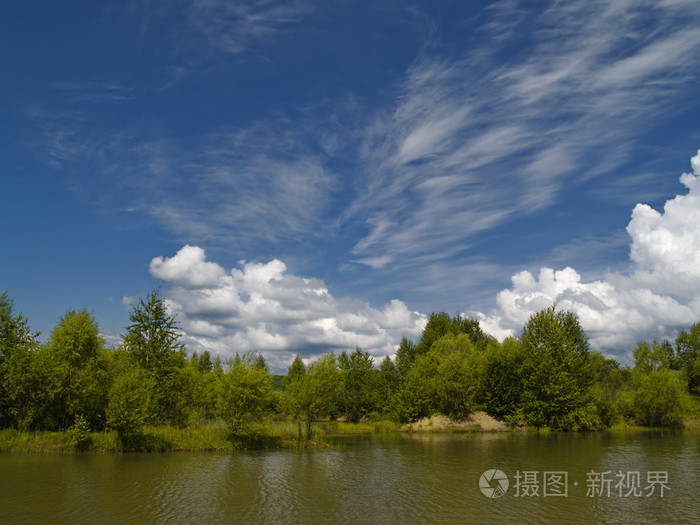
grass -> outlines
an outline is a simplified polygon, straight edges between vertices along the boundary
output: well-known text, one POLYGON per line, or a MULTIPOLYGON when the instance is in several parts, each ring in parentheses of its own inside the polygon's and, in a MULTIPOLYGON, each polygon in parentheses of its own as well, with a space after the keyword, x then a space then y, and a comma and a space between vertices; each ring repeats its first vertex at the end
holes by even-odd
POLYGON ((83 451, 79 450, 71 432, 23 431, 12 429, 0 430, 0 452, 9 453, 53 454, 94 453, 148 452, 200 451, 230 451, 256 449, 268 449, 322 447, 327 446, 325 438, 326 433, 321 425, 314 425, 314 440, 299 439, 297 423, 284 421, 270 421, 248 428, 246 432, 234 435, 220 422, 216 421, 185 428, 169 426, 146 426, 141 433, 120 437, 116 431, 88 432, 88 444, 83 451))

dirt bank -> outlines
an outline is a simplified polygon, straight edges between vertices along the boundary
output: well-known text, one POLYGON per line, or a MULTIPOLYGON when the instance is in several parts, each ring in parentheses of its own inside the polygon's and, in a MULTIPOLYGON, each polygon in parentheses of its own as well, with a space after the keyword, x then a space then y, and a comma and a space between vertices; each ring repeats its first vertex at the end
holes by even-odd
POLYGON ((416 422, 407 424, 402 427, 400 431, 415 432, 465 431, 477 431, 494 432, 509 431, 510 427, 505 423, 494 418, 482 411, 472 413, 468 419, 460 421, 454 420, 442 414, 436 414, 430 417, 424 418, 416 422))

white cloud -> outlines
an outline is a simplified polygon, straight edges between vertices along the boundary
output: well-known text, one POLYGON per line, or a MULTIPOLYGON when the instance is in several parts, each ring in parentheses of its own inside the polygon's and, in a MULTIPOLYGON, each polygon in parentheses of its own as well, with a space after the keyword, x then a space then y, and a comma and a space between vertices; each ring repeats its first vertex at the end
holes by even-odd
POLYGON ((695 174, 684 173, 680 179, 690 192, 665 202, 663 214, 644 204, 638 204, 634 209, 627 230, 631 238, 631 265, 628 274, 610 273, 602 281, 582 282, 580 275, 570 267, 557 271, 542 267, 537 278, 526 270, 512 276, 512 287, 501 291, 497 297, 497 309, 487 315, 482 313, 477 314, 484 330, 500 338, 510 335, 517 335, 532 314, 552 304, 561 309, 575 311, 588 335, 594 348, 628 358, 637 340, 653 337, 669 337, 700 319, 700 231, 697 226, 700 222, 700 185, 695 183, 700 172, 700 151, 690 160, 695 174))
POLYGON ((150 273, 155 277, 188 288, 203 288, 215 285, 224 274, 223 268, 211 262, 206 262, 204 250, 198 247, 186 245, 178 251, 175 257, 171 258, 155 257, 150 264, 150 273))
POLYGON ((394 299, 379 311, 360 301, 333 298, 323 281, 289 274, 284 263, 276 259, 266 263, 243 262, 228 273, 216 263, 206 261, 204 250, 195 246, 185 246, 172 257, 155 257, 149 266, 153 276, 166 281, 170 286, 166 294, 168 307, 176 316, 185 334, 184 341, 193 352, 207 350, 224 358, 237 352, 262 351, 273 367, 282 371, 296 352, 307 357, 334 349, 351 349, 358 346, 368 351, 378 359, 394 353, 396 345, 402 336, 418 337, 426 321, 426 316, 409 310, 403 302, 394 299))

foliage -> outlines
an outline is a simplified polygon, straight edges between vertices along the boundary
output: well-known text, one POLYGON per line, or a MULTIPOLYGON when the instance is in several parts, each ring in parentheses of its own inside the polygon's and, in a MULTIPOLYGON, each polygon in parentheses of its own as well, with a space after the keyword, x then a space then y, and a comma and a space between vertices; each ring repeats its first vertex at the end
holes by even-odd
POLYGON ((442 412, 456 418, 466 418, 474 408, 476 396, 479 391, 482 374, 482 360, 479 352, 474 347, 469 336, 465 334, 448 334, 434 342, 428 353, 418 357, 416 363, 409 371, 402 384, 398 397, 399 420, 406 422, 410 422, 437 412, 442 412))
POLYGON ((635 420, 639 424, 651 427, 672 426, 678 426, 682 424, 688 402, 686 388, 680 374, 676 371, 664 370, 653 370, 647 373, 637 373, 634 382, 635 389, 632 401, 632 409, 635 420))
POLYGON ((336 411, 340 392, 340 373, 335 355, 331 352, 317 361, 311 363, 304 374, 299 374, 288 381, 280 403, 281 409, 294 418, 298 425, 299 440, 303 438, 302 427, 306 428, 306 439, 311 439, 313 434, 313 423, 321 417, 330 415, 336 411))
POLYGON ((635 349, 633 353, 636 368, 644 372, 649 372, 654 370, 671 369, 675 369, 675 352, 670 342, 664 341, 660 343, 655 340, 651 344, 644 342, 640 342, 635 349))
POLYGON ((70 429, 70 433, 76 450, 85 451, 89 449, 92 443, 92 439, 90 433, 90 428, 88 422, 82 414, 76 416, 73 426, 70 429))
POLYGON ((174 316, 168 313, 164 299, 160 297, 158 291, 153 291, 145 299, 140 299, 129 314, 131 324, 127 326, 127 333, 124 337, 124 347, 137 365, 147 372, 155 382, 154 400, 156 420, 169 422, 182 426, 187 419, 187 414, 183 411, 184 405, 175 401, 180 397, 189 395, 186 379, 179 371, 186 363, 184 347, 178 342, 181 335, 174 316))
POLYGON ((44 426, 65 429, 70 427, 78 415, 84 416, 92 428, 103 428, 105 423, 104 408, 106 404, 107 390, 106 360, 104 353, 104 342, 99 335, 99 328, 93 315, 82 309, 81 311, 69 310, 61 317, 48 342, 44 361, 52 380, 46 384, 47 390, 45 394, 50 407, 44 416, 49 418, 43 422, 44 426))
POLYGON ((132 368, 125 371, 115 379, 109 391, 109 399, 106 411, 107 425, 118 432, 120 436, 134 435, 140 432, 149 418, 152 406, 152 393, 154 389, 154 380, 150 377, 140 368, 132 368))
POLYGON ((396 402, 395 399, 401 380, 401 376, 397 366, 388 355, 382 361, 380 365, 379 372, 377 376, 377 408, 382 414, 387 415, 393 414, 396 402))
POLYGON ((682 331, 677 337, 675 341, 676 345, 676 369, 680 370, 684 375, 687 382, 689 391, 696 395, 700 395, 700 322, 693 324, 689 331, 682 331))
POLYGON ((521 339, 526 353, 526 361, 524 369, 524 387, 522 401, 522 410, 527 422, 537 427, 563 428, 566 424, 566 418, 584 405, 586 391, 590 383, 590 374, 587 368, 588 360, 588 342, 576 315, 572 312, 557 311, 553 305, 531 316, 523 331, 521 339))
POLYGON ((496 342, 489 344, 484 356, 484 375, 482 385, 482 397, 487 413, 499 419, 513 419, 517 414, 521 404, 521 399, 524 386, 525 349, 519 340, 514 338, 507 338, 501 345, 496 342))
POLYGON ((142 299, 132 308, 129 317, 131 324, 127 326, 127 332, 124 338, 124 345, 136 363, 149 373, 155 378, 159 379, 171 373, 173 368, 182 367, 184 355, 184 349, 177 343, 181 335, 174 317, 168 313, 164 300, 159 295, 159 291, 153 291, 148 296, 146 300, 142 299))
POLYGON ((12 426, 25 427, 29 415, 33 385, 30 368, 38 334, 31 333, 27 319, 22 314, 14 312, 14 304, 5 290, 0 296, 0 428, 12 426))
POLYGON ((265 414, 269 404, 269 397, 271 389, 271 379, 265 367, 260 366, 251 360, 240 360, 232 365, 223 376, 217 404, 218 413, 227 423, 232 435, 236 436, 245 428, 253 423, 259 423, 265 414))
POLYGON ((373 363, 373 358, 366 352, 357 348, 350 355, 345 366, 341 366, 343 387, 341 395, 345 414, 350 422, 358 422, 360 418, 367 415, 373 411, 376 405, 376 392, 377 378, 373 363))

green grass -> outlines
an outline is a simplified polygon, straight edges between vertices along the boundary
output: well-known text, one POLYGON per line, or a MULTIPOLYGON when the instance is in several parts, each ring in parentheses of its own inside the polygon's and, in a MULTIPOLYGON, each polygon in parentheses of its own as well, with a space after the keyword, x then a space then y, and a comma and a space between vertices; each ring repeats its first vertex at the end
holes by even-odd
POLYGON ((234 435, 221 422, 216 421, 186 428, 179 428, 171 426, 147 426, 138 434, 120 437, 116 431, 89 432, 88 445, 84 451, 78 450, 72 432, 51 432, 45 431, 25 432, 12 429, 0 430, 0 452, 10 453, 67 454, 82 453, 161 452, 190 451, 230 451, 256 449, 298 448, 327 446, 325 433, 320 425, 314 425, 314 436, 312 440, 299 440, 297 423, 284 421, 269 421, 249 428, 244 432, 234 435))

